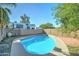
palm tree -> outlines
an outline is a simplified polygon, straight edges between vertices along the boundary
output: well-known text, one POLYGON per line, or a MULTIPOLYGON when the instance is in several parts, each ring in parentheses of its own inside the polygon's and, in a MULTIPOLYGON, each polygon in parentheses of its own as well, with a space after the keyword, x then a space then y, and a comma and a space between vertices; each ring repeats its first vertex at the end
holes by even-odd
POLYGON ((27 29, 31 28, 29 27, 30 21, 29 22, 30 17, 26 16, 26 15, 25 13, 22 17, 21 15, 21 21, 19 22, 26 24, 27 25, 27 29))
POLYGON ((30 24, 30 20, 29 22, 30 17, 26 16, 26 15, 25 13, 22 17, 21 15, 21 21, 19 22, 26 24, 30 24))
POLYGON ((3 32, 2 31, 3 27, 7 25, 8 24, 10 19, 9 20, 9 16, 11 13, 9 6, 10 7, 15 6, 17 5, 12 3, 11 5, 11 3, 7 4, 9 3, 4 3, 0 4, 0 24, 1 36, 3 32))

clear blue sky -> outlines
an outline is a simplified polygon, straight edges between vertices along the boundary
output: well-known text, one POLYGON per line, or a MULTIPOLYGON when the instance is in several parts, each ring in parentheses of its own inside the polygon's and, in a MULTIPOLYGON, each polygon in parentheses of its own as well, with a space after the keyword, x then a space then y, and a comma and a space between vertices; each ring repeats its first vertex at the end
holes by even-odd
POLYGON ((50 9, 53 8, 54 8, 59 4, 55 3, 34 3, 36 4, 32 3, 26 4, 28 3, 24 4, 17 4, 17 6, 16 7, 11 9, 12 13, 11 17, 10 15, 11 22, 17 21, 18 22, 21 20, 20 17, 21 16, 25 14, 30 17, 30 21, 32 24, 36 24, 36 26, 39 26, 41 24, 48 23, 49 22, 53 24, 53 25, 57 27, 59 25, 56 25, 54 17, 53 18, 52 13, 55 11, 50 9))

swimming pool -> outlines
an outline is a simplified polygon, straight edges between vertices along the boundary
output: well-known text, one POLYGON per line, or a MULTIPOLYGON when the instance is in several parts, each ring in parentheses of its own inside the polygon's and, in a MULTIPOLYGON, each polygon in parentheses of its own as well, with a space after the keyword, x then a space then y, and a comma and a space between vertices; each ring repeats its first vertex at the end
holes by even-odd
POLYGON ((56 46, 56 43, 55 38, 50 37, 47 35, 42 34, 40 35, 36 35, 22 40, 21 39, 21 43, 25 50, 27 52, 31 54, 33 54, 42 55, 47 54, 53 51, 53 50, 56 46))

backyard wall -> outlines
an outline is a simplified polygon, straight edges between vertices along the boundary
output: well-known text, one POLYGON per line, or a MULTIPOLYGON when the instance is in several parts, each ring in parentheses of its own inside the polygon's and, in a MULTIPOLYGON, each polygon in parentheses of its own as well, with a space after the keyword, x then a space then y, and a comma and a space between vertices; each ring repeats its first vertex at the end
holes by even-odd
POLYGON ((43 30, 38 29, 40 30, 29 29, 31 30, 21 30, 20 34, 22 35, 26 35, 35 34, 39 34, 43 33, 43 30))
POLYGON ((16 29, 12 30, 8 30, 8 34, 9 32, 13 34, 11 35, 14 36, 26 35, 39 34, 43 33, 43 30, 39 29, 38 30, 34 29, 16 29))
POLYGON ((62 31, 57 29, 44 29, 44 32, 47 34, 49 34, 61 37, 67 37, 79 39, 79 30, 75 32, 67 33, 62 33, 62 31))
POLYGON ((62 32, 57 31, 59 30, 53 29, 44 29, 43 31, 47 34, 51 34, 57 36, 62 36, 62 32))

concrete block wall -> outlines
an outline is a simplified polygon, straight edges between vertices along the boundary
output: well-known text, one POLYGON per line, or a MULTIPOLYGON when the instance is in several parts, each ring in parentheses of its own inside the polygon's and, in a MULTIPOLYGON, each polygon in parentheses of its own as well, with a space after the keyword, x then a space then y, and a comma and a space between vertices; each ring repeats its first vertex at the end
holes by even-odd
POLYGON ((37 34, 44 33, 43 30, 39 29, 40 30, 30 29, 15 29, 11 30, 8 30, 8 34, 9 32, 12 33, 12 36, 16 36, 25 35, 37 34))
POLYGON ((43 33, 43 30, 35 30, 32 29, 28 30, 21 30, 20 34, 23 35, 27 35, 34 34, 38 34, 43 33))

